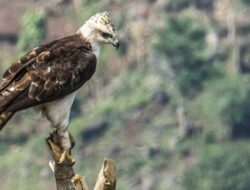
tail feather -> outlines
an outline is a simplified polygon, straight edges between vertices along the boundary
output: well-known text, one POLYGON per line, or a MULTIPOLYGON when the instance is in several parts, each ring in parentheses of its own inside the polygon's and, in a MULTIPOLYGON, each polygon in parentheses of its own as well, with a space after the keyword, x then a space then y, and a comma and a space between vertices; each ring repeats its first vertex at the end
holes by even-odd
POLYGON ((2 129, 5 125, 11 118, 15 113, 13 112, 9 112, 5 111, 1 113, 0 114, 0 130, 2 130, 2 129))

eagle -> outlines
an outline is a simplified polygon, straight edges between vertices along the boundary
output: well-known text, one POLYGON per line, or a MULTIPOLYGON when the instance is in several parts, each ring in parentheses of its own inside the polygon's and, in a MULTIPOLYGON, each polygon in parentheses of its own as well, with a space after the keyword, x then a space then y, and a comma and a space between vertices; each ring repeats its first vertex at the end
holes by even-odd
POLYGON ((75 34, 58 39, 37 47, 28 52, 4 72, 0 86, 0 131, 16 112, 32 107, 37 111, 42 113, 49 121, 56 130, 59 137, 61 148, 67 151, 72 147, 71 139, 68 129, 70 111, 77 92, 93 75, 96 69, 97 60, 101 47, 105 44, 110 44, 118 48, 119 46, 119 41, 115 32, 113 23, 109 16, 108 12, 105 11, 94 15, 83 24, 75 34))

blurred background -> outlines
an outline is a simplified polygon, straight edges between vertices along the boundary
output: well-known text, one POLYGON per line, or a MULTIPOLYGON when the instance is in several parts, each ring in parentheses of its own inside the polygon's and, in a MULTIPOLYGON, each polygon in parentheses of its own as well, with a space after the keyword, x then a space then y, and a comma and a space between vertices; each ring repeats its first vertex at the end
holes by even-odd
MULTIPOLYGON (((250 58, 250 22, 249 18, 250 0, 105 0, 101 1, 93 0, 0 0, 0 74, 28 50, 38 45, 73 33, 91 16, 97 12, 108 10, 114 21, 122 47, 117 51, 111 47, 105 47, 101 54, 96 74, 80 91, 73 106, 70 125, 70 130, 77 141, 73 153, 76 159, 76 172, 84 175, 89 185, 93 186, 104 157, 108 156, 116 161, 118 173, 117 190, 250 190, 250 184, 250 58)), ((47 121, 27 110, 17 114, 7 126, 0 132, 0 172, 1 190, 55 190, 54 177, 48 166, 49 154, 44 140, 48 135, 50 127, 47 121)))

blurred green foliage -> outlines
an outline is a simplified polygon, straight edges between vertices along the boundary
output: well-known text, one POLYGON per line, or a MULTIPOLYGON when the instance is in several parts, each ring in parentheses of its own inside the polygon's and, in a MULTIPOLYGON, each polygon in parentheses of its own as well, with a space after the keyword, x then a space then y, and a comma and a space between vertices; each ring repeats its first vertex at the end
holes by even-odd
POLYGON ((249 171, 250 163, 250 148, 248 142, 242 143, 223 143, 220 145, 212 145, 204 148, 199 158, 199 163, 195 165, 186 171, 183 178, 183 188, 186 190, 249 190, 250 182, 249 180, 250 176, 250 169, 249 171))
POLYGON ((79 0, 76 1, 77 8, 75 10, 73 7, 69 7, 67 10, 67 13, 70 18, 71 18, 72 22, 74 22, 77 28, 81 26, 84 22, 84 21, 98 12, 102 11, 101 4, 101 2, 99 1, 80 0, 79 0))
POLYGON ((213 66, 213 60, 209 53, 206 50, 206 44, 205 40, 208 30, 208 26, 200 18, 201 16, 199 12, 191 9, 178 14, 170 14, 166 16, 164 28, 159 32, 158 37, 159 41, 156 45, 156 50, 161 54, 167 59, 169 64, 174 72, 174 79, 179 90, 183 95, 187 95, 193 91, 199 90, 202 86, 203 82, 216 72, 213 66))
POLYGON ((250 89, 248 86, 250 78, 246 75, 238 76, 239 75, 234 76, 226 75, 226 76, 209 81, 205 86, 206 90, 202 92, 200 96, 196 100, 196 110, 191 105, 189 114, 202 124, 207 128, 212 128, 219 133, 220 129, 224 129, 228 130, 231 129, 231 137, 246 137, 250 135, 249 121, 250 109, 249 94, 250 96, 250 89))
POLYGON ((37 10, 29 10, 27 11, 26 11, 22 18, 22 23, 21 30, 19 34, 18 44, 17 44, 19 52, 23 52, 32 48, 40 43, 46 36, 46 20, 45 15, 41 12, 37 10))
POLYGON ((170 9, 181 9, 189 6, 197 2, 197 0, 170 0, 168 6, 172 8, 170 9))
POLYGON ((220 96, 224 97, 224 101, 225 103, 224 107, 222 111, 221 118, 222 118, 227 122, 229 126, 232 126, 235 131, 234 130, 232 132, 234 137, 238 135, 243 136, 249 136, 250 131, 249 127, 250 111, 250 89, 248 85, 250 81, 250 78, 247 76, 240 76, 242 77, 232 78, 227 80, 224 80, 223 84, 223 88, 222 86, 215 91, 216 94, 217 92, 218 97, 220 96), (238 133, 237 132, 237 128, 243 130, 241 134, 234 134, 234 132, 238 133))

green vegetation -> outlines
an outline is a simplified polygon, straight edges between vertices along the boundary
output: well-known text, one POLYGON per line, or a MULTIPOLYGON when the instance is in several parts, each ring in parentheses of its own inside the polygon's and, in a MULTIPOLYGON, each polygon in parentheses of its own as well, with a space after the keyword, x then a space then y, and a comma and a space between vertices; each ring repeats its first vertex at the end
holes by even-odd
POLYGON ((170 0, 169 3, 169 7, 173 8, 174 9, 182 9, 196 3, 196 0, 170 0))
POLYGON ((165 22, 164 28, 159 32, 159 41, 156 45, 156 49, 168 60, 171 67, 174 72, 174 79, 178 88, 184 96, 193 91, 201 88, 203 82, 215 72, 213 65, 213 59, 210 54, 206 51, 207 49, 205 39, 208 29, 208 25, 203 22, 200 18, 202 14, 192 9, 189 9, 178 15, 174 14, 167 15, 165 22))
POLYGON ((45 16, 42 12, 35 10, 30 10, 26 12, 25 13, 22 18, 22 26, 21 30, 19 34, 19 38, 18 43, 17 45, 20 52, 23 52, 28 50, 39 44, 46 36, 46 20, 45 16))
POLYGON ((85 20, 92 16, 96 13, 102 11, 101 7, 101 3, 98 1, 82 0, 78 0, 74 2, 76 6, 73 10, 70 6, 67 10, 67 14, 70 18, 71 17, 72 22, 74 22, 77 28, 78 26, 79 28, 79 24, 82 25, 85 20))
POLYGON ((249 82, 249 76, 245 75, 240 76, 227 76, 215 79, 206 84, 206 89, 195 101, 196 110, 192 105, 190 108, 190 116, 196 118, 194 119, 204 124, 205 127, 218 131, 222 130, 226 131, 230 129, 229 126, 232 127, 231 135, 236 138, 239 137, 247 137, 249 134, 249 129, 248 125, 249 121, 249 113, 250 109, 249 104, 249 94, 250 90, 247 85, 249 82))
POLYGON ((183 185, 185 190, 212 190, 236 190, 234 189, 243 190, 248 190, 250 185, 249 176, 250 178, 250 173, 249 169, 250 165, 250 159, 249 142, 243 142, 241 143, 224 143, 220 145, 213 145, 205 147, 203 149, 199 159, 199 163, 195 165, 186 171, 184 175, 183 181, 183 185))

